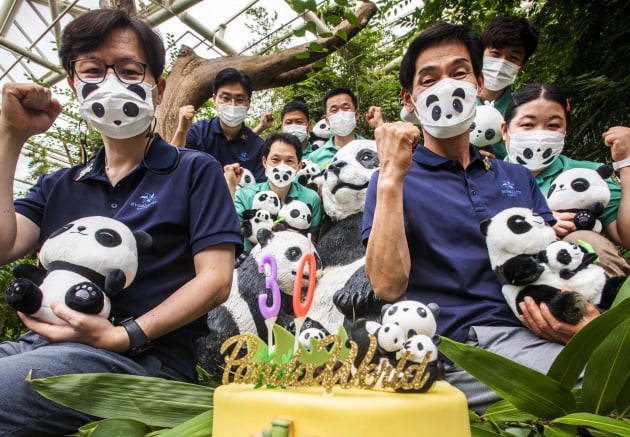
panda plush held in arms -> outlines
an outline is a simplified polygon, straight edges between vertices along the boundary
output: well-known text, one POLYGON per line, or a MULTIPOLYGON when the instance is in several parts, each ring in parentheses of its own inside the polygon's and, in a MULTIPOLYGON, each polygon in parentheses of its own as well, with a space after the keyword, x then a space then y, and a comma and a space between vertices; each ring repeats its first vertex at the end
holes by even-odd
POLYGON ((491 265, 501 286, 504 297, 515 314, 520 315, 519 303, 528 295, 538 303, 545 302, 554 316, 559 320, 573 324, 578 323, 585 314, 587 301, 603 307, 612 300, 616 291, 616 281, 606 279, 603 268, 595 264, 596 255, 568 242, 556 241, 555 231, 540 217, 527 208, 514 207, 503 210, 490 219, 481 222, 481 232, 485 235, 488 248, 491 265))
POLYGON ((108 296, 114 296, 132 283, 135 277, 138 266, 138 251, 148 249, 152 244, 151 238, 145 231, 133 232, 123 223, 110 217, 92 216, 79 219, 67 224, 51 234, 42 246, 39 255, 40 267, 29 264, 18 265, 14 270, 15 280, 9 284, 5 294, 8 304, 15 309, 45 322, 59 324, 65 323, 55 315, 50 308, 51 302, 60 301, 76 311, 108 317, 111 306, 108 296))

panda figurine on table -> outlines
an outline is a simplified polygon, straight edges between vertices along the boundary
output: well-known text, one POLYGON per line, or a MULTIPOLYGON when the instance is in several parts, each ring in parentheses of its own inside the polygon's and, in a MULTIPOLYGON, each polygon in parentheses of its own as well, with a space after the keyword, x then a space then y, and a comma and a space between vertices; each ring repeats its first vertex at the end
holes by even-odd
POLYGON ((15 280, 10 283, 5 293, 8 304, 15 309, 41 321, 57 324, 66 323, 54 314, 50 308, 51 302, 60 301, 76 311, 108 317, 111 307, 109 297, 114 296, 131 284, 135 277, 138 265, 138 250, 148 249, 152 243, 151 238, 145 231, 133 232, 123 223, 112 218, 99 216, 92 216, 78 219, 67 224, 51 234, 42 246, 39 255, 40 267, 29 264, 18 265, 14 270, 15 280))
POLYGON ((608 165, 602 165, 596 169, 584 168, 572 168, 561 173, 553 180, 547 193, 547 202, 550 209, 554 211, 575 213, 574 222, 578 230, 590 230, 600 233, 603 229, 602 222, 597 218, 603 213, 605 206, 609 203, 611 195, 606 179, 613 174, 613 168, 608 165))

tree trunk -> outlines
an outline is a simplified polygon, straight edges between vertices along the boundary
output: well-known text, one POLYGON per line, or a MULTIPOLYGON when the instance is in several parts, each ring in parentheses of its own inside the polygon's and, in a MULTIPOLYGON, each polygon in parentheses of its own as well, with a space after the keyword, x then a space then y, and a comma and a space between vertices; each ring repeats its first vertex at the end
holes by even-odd
POLYGON ((355 14, 359 23, 357 27, 345 20, 334 28, 330 37, 315 40, 325 51, 311 52, 306 44, 294 47, 270 55, 260 56, 228 56, 212 59, 205 59, 198 56, 190 47, 182 46, 168 78, 164 98, 157 111, 157 124, 156 129, 168 142, 172 137, 177 127, 179 107, 190 104, 197 108, 211 97, 214 78, 220 70, 230 67, 242 70, 250 76, 254 90, 268 89, 297 83, 305 79, 308 72, 313 69, 313 63, 342 47, 347 41, 339 36, 339 31, 343 30, 349 40, 365 27, 377 11, 374 3, 366 2, 359 7, 355 14), (309 52, 309 58, 300 59, 295 55, 309 52))

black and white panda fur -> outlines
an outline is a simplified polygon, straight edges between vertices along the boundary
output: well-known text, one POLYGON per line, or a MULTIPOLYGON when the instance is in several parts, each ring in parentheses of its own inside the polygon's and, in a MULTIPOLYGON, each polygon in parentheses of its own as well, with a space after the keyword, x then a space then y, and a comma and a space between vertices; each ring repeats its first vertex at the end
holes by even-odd
MULTIPOLYGON (((289 329, 293 322, 292 295, 299 264, 304 255, 313 252, 318 266, 316 276, 322 275, 318 267, 321 263, 314 247, 310 240, 302 234, 292 231, 282 231, 274 233, 264 229, 258 232, 259 243, 235 270, 231 292, 226 302, 209 312, 207 318, 209 333, 198 341, 197 348, 200 366, 212 374, 220 373, 224 362, 219 352, 222 343, 232 336, 244 333, 252 333, 263 339, 267 339, 267 330, 264 319, 260 313, 258 302, 258 295, 267 290, 265 273, 259 272, 259 262, 265 254, 273 256, 277 265, 277 281, 282 297, 281 309, 276 323, 289 329)), ((303 285, 307 287, 310 267, 307 263, 303 278, 303 285)), ((305 323, 304 329, 321 325, 305 323)))
POLYGON ((280 210, 281 204, 280 198, 274 191, 270 190, 264 190, 256 193, 253 198, 252 203, 251 209, 260 210, 265 210, 270 212, 272 218, 275 219, 278 215, 280 210))
POLYGON ((321 184, 323 180, 323 173, 318 164, 314 162, 304 158, 301 162, 300 168, 297 173, 297 181, 302 185, 317 191, 317 185, 321 184))
POLYGON ((296 198, 288 197, 285 200, 278 213, 279 222, 274 228, 274 230, 291 230, 307 234, 311 228, 312 218, 312 206, 296 198))
POLYGON ((243 211, 242 215, 241 230, 241 234, 254 245, 258 244, 257 234, 258 230, 263 229, 271 230, 273 227, 274 221, 270 212, 263 209, 251 209, 243 211))
POLYGON ((15 279, 6 290, 6 299, 10 306, 35 318, 49 323, 64 324, 50 309, 50 304, 55 301, 65 302, 68 307, 81 312, 108 317, 111 307, 109 297, 114 296, 131 284, 135 277, 138 266, 138 249, 145 249, 150 247, 152 243, 150 236, 144 231, 134 233, 123 223, 112 218, 100 216, 91 216, 78 219, 65 225, 51 234, 42 246, 38 256, 42 268, 29 264, 18 265, 14 271, 15 279))
POLYGON ((255 178, 252 172, 248 169, 243 167, 242 170, 242 175, 238 184, 238 187, 244 188, 245 187, 255 184, 256 182, 255 178))
MULTIPOLYGON (((562 272, 558 267, 558 259, 567 257, 555 249, 561 249, 560 245, 555 246, 555 233, 542 217, 535 215, 529 208, 509 208, 500 212, 490 219, 481 223, 481 231, 486 237, 491 265, 501 285, 504 298, 516 316, 520 314, 519 302, 523 301, 525 296, 530 296, 538 303, 545 302, 554 316, 559 320, 575 325, 583 316, 586 310, 585 298, 576 290, 563 291, 557 286, 563 284, 557 276, 562 272), (549 255, 558 252, 558 257, 549 255), (540 262, 545 260, 549 263, 540 262)), ((594 287, 599 287, 599 275, 593 275, 594 287)))
POLYGON ((332 135, 332 133, 329 125, 325 119, 321 119, 315 123, 311 131, 310 136, 310 141, 315 151, 317 149, 327 142, 332 135))
POLYGON ((547 202, 550 209, 554 211, 575 213, 574 222, 578 230, 592 230, 599 233, 603 228, 601 222, 598 218, 603 212, 611 197, 610 190, 605 179, 613 175, 613 168, 608 165, 602 165, 596 169, 584 168, 572 168, 561 173, 553 180, 547 193, 547 202))
POLYGON ((501 125, 504 120, 500 111, 495 108, 493 102, 486 102, 482 105, 477 105, 475 118, 470 128, 470 143, 482 149, 498 143, 502 141, 501 125))

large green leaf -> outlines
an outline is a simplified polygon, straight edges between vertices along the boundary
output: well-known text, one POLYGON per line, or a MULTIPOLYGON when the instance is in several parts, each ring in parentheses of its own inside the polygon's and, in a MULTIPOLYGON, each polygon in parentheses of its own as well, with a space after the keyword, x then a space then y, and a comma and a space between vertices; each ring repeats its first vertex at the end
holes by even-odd
POLYGON ((65 406, 102 418, 120 418, 136 420, 152 426, 174 427, 202 413, 212 409, 214 389, 205 386, 156 378, 131 375, 101 373, 103 374, 83 374, 56 376, 34 380, 28 375, 27 382, 42 395, 65 406))
POLYGON ((491 352, 443 337, 438 349, 460 367, 485 384, 503 398, 511 402, 516 408, 544 419, 550 419, 568 414, 576 411, 576 404, 571 392, 553 379, 527 367, 491 352))
POLYGON ((156 434, 162 437, 180 437, 184 436, 189 437, 206 437, 212 435, 213 417, 213 411, 211 410, 203 413, 169 430, 156 434))
POLYGON ((486 419, 495 422, 526 422, 535 420, 537 417, 519 410, 506 400, 501 400, 490 406, 482 416, 486 419))
POLYGON ((630 357, 630 318, 620 325, 611 333, 603 339, 601 345, 594 350, 586 366, 582 388, 583 404, 586 411, 596 414, 609 415, 615 408, 615 402, 628 376, 630 357))
POLYGON ((615 433, 621 436, 630 437, 630 423, 627 423, 621 420, 611 418, 589 413, 576 413, 561 417, 552 421, 552 423, 559 423, 589 427, 615 433))
POLYGON ((616 401, 615 400, 615 405, 618 417, 630 418, 630 375, 628 375, 626 380, 622 387, 622 388, 616 401))
POLYGON ((617 305, 622 301, 630 297, 630 278, 626 279, 620 288, 611 306, 611 307, 615 307, 617 305))
POLYGON ((150 430, 146 424, 134 420, 126 419, 105 419, 103 420, 89 423, 81 427, 73 436, 80 437, 144 437, 150 430))
POLYGON ((564 387, 569 388, 573 387, 577 381, 589 358, 591 353, 600 345, 603 339, 627 318, 630 311, 630 299, 626 299, 614 307, 600 315, 585 326, 568 342, 555 360, 547 374, 547 375, 561 383, 564 387))
POLYGON ((555 424, 551 425, 546 425, 544 428, 544 433, 545 437, 575 437, 577 434, 577 428, 576 426, 561 424, 555 424))
POLYGON ((486 429, 483 427, 476 425, 472 425, 471 428, 471 437, 495 437, 500 434, 496 432, 486 429))

